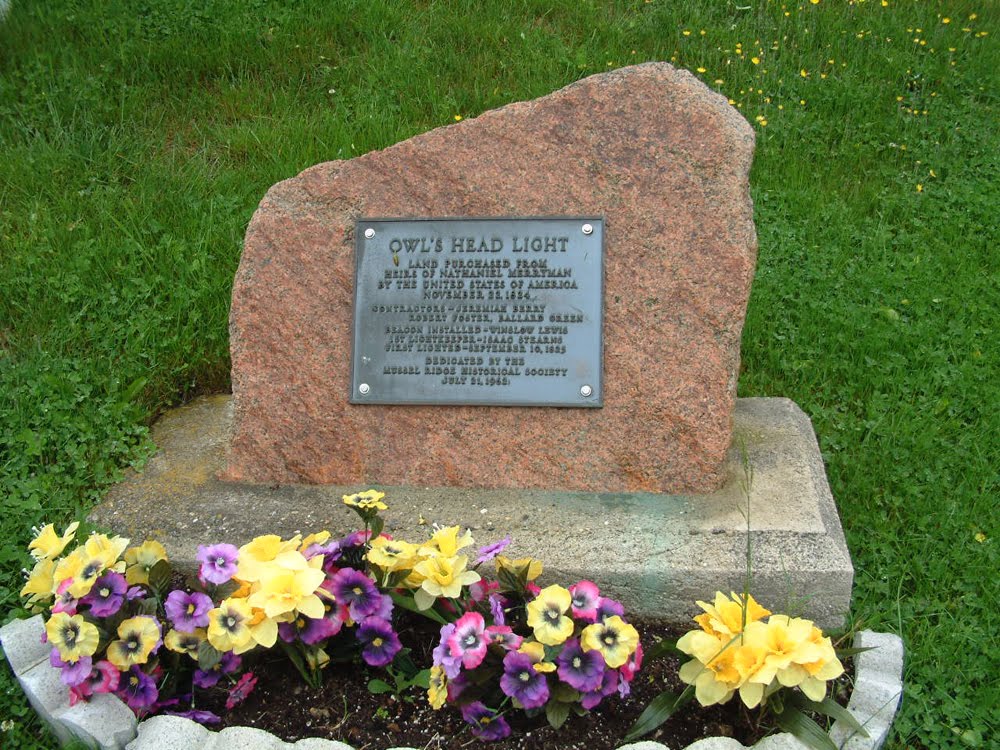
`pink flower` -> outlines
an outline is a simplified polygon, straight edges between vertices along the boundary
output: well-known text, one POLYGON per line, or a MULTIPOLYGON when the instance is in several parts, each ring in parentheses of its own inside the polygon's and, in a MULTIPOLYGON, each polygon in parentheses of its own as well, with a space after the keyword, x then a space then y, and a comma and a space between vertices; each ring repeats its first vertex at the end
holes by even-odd
POLYGON ((476 612, 468 612, 455 622, 455 629, 448 641, 448 647, 452 657, 461 657, 463 666, 468 669, 479 667, 486 655, 488 642, 485 632, 486 627, 483 616, 476 612))
POLYGON ((598 587, 592 581, 584 580, 568 588, 572 598, 572 614, 574 618, 590 623, 597 622, 598 608, 601 599, 598 587))
POLYGON ((245 672, 237 683, 229 692, 225 705, 226 709, 230 710, 247 698, 254 689, 257 682, 257 677, 251 672, 245 672))

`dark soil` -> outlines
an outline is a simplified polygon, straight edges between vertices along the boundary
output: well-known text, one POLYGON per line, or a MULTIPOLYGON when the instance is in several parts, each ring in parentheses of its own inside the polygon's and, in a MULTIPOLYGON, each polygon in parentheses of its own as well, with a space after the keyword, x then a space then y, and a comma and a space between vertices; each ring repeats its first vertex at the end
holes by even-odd
MULTIPOLYGON (((273 652, 253 670, 260 678, 256 688, 245 702, 228 713, 221 709, 224 695, 215 696, 224 722, 213 729, 229 726, 251 726, 264 729, 289 742, 312 736, 342 741, 362 750, 372 750, 403 746, 432 749, 477 747, 485 743, 471 735, 458 710, 449 705, 436 712, 428 703, 425 690, 413 687, 400 697, 389 694, 374 695, 366 687, 371 678, 388 679, 383 671, 356 664, 332 664, 324 673, 324 685, 318 689, 309 688, 286 658, 273 652)), ((669 656, 644 663, 632 685, 632 694, 624 700, 614 695, 585 717, 571 715, 560 731, 550 728, 543 715, 529 720, 519 710, 506 714, 513 732, 506 740, 487 744, 496 750, 609 749, 617 747, 647 705, 664 689, 679 694, 685 686, 677 678, 680 659, 669 656)), ((703 737, 729 736, 749 746, 772 730, 770 726, 756 726, 757 712, 746 712, 736 695, 727 705, 703 708, 693 700, 645 739, 660 741, 671 748, 683 747, 703 737)), ((676 640, 684 630, 653 623, 635 622, 647 651, 658 639, 676 640)), ((415 660, 430 664, 429 647, 410 644, 415 660)), ((845 704, 849 680, 841 677, 842 684, 834 695, 845 704)), ((212 708, 213 700, 199 699, 199 708, 212 708)))

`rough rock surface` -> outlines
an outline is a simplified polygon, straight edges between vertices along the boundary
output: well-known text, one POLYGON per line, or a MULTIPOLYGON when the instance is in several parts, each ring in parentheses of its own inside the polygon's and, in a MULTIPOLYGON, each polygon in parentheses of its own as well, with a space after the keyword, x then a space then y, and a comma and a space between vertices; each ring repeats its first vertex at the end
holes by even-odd
POLYGON ((378 483, 432 486, 540 488, 594 491, 706 492, 722 484, 721 468, 730 443, 742 326, 757 252, 748 182, 754 142, 753 130, 734 109, 690 74, 664 63, 649 63, 587 78, 540 99, 516 103, 351 160, 320 164, 270 188, 251 221, 234 287, 230 323, 235 422, 224 479, 255 482, 378 483), (358 217, 560 216, 605 215, 604 407, 600 409, 349 405, 354 273, 353 228, 358 217))

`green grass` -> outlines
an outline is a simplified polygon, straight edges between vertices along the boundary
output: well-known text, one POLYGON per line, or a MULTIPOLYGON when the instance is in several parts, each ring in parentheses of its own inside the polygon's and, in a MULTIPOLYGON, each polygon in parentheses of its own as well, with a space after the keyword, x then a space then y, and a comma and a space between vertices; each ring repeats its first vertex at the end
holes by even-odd
MULTIPOLYGON (((857 569, 853 621, 902 634, 907 644, 906 695, 890 748, 986 747, 997 741, 993 711, 1000 703, 997 613, 1000 356, 997 229, 1000 142, 998 96, 1000 9, 990 2, 776 2, 463 2, 160 0, 124 3, 17 0, 0 32, 0 397, 0 620, 19 614, 17 595, 31 524, 80 518, 125 467, 142 461, 151 448, 145 425, 166 406, 228 387, 227 308, 243 232, 257 202, 271 184, 320 161, 350 157, 512 101, 539 96, 592 73, 647 60, 674 60, 732 99, 759 132, 752 180, 761 253, 744 335, 740 395, 788 395, 813 418, 857 569)), ((7 669, 0 670, 0 746, 47 747, 7 669)))

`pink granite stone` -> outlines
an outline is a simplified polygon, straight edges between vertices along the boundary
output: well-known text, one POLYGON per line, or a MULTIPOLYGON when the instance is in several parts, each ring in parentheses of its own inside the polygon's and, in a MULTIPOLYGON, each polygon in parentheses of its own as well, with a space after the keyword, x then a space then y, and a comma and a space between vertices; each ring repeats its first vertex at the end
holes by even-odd
POLYGON ((234 288, 230 322, 235 423, 223 479, 254 482, 539 488, 608 492, 643 491, 673 493, 709 491, 721 485, 723 460, 730 445, 742 328, 756 257, 756 239, 747 180, 755 142, 752 128, 726 101, 687 72, 663 63, 649 63, 589 77, 540 99, 512 104, 351 160, 322 163, 270 188, 250 223, 234 288), (350 405, 355 223, 359 217, 484 217, 605 215, 604 406, 599 409, 445 406, 350 405))

